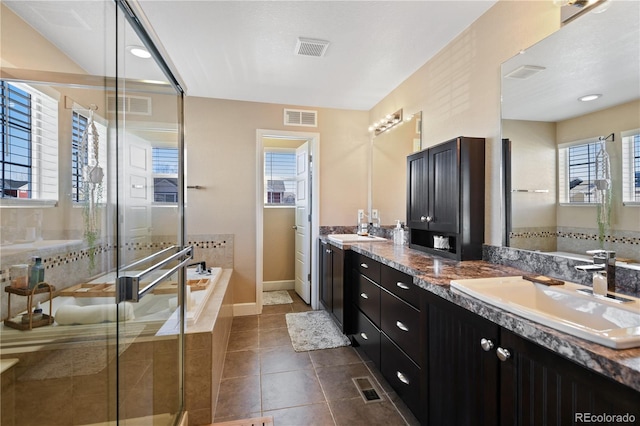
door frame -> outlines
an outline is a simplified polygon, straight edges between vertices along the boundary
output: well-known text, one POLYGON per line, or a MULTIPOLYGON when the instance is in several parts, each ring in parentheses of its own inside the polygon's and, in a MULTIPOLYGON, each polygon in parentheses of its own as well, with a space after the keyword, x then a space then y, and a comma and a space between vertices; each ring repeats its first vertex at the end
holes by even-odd
POLYGON ((310 234, 311 249, 310 253, 311 287, 311 309, 319 309, 318 272, 316 266, 318 245, 314 243, 319 235, 319 201, 320 187, 319 176, 320 158, 319 154, 320 142, 320 134, 316 132, 303 132, 280 130, 256 129, 256 136, 256 265, 256 313, 260 314, 262 310, 263 274, 263 238, 264 202, 263 198, 264 178, 264 150, 263 137, 307 140, 309 144, 309 152, 312 157, 311 180, 311 215, 310 234))

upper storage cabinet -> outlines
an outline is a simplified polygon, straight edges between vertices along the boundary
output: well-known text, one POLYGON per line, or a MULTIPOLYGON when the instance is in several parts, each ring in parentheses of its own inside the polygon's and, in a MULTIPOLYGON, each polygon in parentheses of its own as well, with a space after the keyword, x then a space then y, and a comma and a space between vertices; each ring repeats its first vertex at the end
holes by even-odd
POLYGON ((407 159, 407 224, 410 229, 410 247, 420 250, 459 260, 481 259, 484 236, 484 192, 485 142, 483 138, 459 137, 411 155, 407 159))

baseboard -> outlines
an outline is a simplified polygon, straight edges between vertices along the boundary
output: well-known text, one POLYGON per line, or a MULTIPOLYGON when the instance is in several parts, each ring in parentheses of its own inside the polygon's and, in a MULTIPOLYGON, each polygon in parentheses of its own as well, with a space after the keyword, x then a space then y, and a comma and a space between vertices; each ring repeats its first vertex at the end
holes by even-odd
POLYGON ((254 302, 250 303, 238 303, 233 305, 233 317, 239 316, 243 316, 256 315, 260 313, 257 309, 257 304, 254 302))
POLYGON ((263 291, 289 290, 295 289, 295 280, 286 280, 284 281, 267 281, 263 282, 263 291))

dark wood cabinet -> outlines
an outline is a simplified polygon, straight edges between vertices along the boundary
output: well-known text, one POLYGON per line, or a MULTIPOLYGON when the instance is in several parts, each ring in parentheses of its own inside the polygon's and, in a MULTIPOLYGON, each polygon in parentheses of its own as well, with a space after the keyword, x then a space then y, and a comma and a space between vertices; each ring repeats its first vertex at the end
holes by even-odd
POLYGON ((349 295, 345 293, 347 289, 345 287, 345 274, 348 270, 345 265, 347 262, 347 257, 345 251, 332 245, 325 241, 320 240, 319 271, 319 293, 321 305, 330 313, 342 331, 346 334, 350 332, 349 327, 350 326, 349 315, 345 315, 345 306, 348 306, 349 295))
POLYGON ((640 419, 640 393, 634 390, 560 356, 541 346, 520 337, 507 330, 501 329, 500 348, 507 351, 510 356, 504 362, 500 362, 500 422, 501 426, 514 425, 571 425, 584 423, 607 424, 636 424, 640 419), (626 416, 636 419, 632 422, 619 420, 615 417, 605 418, 600 421, 585 421, 586 416, 595 416, 604 414, 615 416, 626 416))
MULTIPOLYGON (((635 416, 636 422, 640 417, 640 393, 630 388, 583 367, 535 343, 529 341, 473 313, 429 293, 427 297, 428 309, 428 390, 428 424, 483 425, 570 425, 582 423, 576 416, 606 414, 635 416)), ((600 424, 616 424, 615 420, 595 423, 600 424)))
POLYGON ((428 313, 428 357, 429 361, 428 378, 429 387, 428 400, 428 424, 439 425, 468 425, 489 426, 498 424, 498 375, 499 363, 494 350, 484 351, 481 345, 482 338, 496 345, 499 338, 499 326, 430 293, 427 295, 428 313))
POLYGON ((410 247, 427 252, 459 260, 481 259, 484 236, 484 198, 485 140, 481 138, 459 137, 411 155, 407 159, 407 224, 410 229, 409 234, 410 247), (449 248, 442 248, 434 243, 434 237, 443 237, 449 241, 449 248))

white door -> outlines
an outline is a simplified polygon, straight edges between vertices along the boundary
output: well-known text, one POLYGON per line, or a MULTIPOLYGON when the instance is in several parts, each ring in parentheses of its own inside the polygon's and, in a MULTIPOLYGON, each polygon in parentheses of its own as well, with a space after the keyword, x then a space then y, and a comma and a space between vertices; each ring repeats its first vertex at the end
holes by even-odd
POLYGON ((310 303, 311 297, 310 264, 310 233, 311 229, 310 224, 311 201, 310 194, 310 160, 308 151, 310 143, 306 142, 296 149, 296 205, 295 224, 294 228, 295 232, 295 291, 306 303, 310 303))

